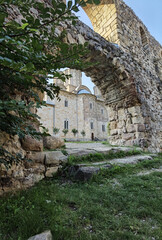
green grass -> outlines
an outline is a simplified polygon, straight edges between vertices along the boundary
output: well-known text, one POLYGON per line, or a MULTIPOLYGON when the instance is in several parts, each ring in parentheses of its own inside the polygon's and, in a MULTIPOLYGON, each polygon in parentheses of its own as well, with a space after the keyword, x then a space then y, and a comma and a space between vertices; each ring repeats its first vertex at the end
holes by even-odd
POLYGON ((162 239, 162 232, 161 228, 162 224, 162 188, 161 173, 154 173, 144 176, 137 176, 138 172, 154 168, 159 168, 162 163, 162 157, 160 156, 151 161, 147 161, 141 162, 136 165, 129 165, 112 169, 111 172, 102 172, 102 174, 97 176, 89 182, 83 183, 74 183, 70 181, 64 181, 61 179, 54 179, 42 181, 29 190, 17 193, 15 196, 8 195, 0 199, 0 240, 26 240, 31 236, 49 229, 51 230, 55 240, 151 240, 155 239, 158 240, 162 239))
POLYGON ((66 165, 73 165, 79 163, 88 163, 104 161, 109 160, 116 158, 120 158, 128 156, 136 155, 141 154, 141 151, 137 150, 133 149, 135 150, 125 151, 127 152, 121 151, 114 152, 113 150, 105 154, 101 153, 95 153, 93 154, 91 153, 87 155, 81 156, 76 156, 70 155, 68 158, 68 163, 67 161, 66 165))
POLYGON ((103 141, 102 144, 105 145, 112 147, 121 147, 126 148, 124 147, 129 148, 139 148, 140 146, 139 145, 135 145, 135 143, 133 146, 121 145, 113 145, 111 144, 107 141, 103 141))
POLYGON ((96 143, 100 141, 65 141, 68 143, 79 143, 77 144, 82 143, 96 143))

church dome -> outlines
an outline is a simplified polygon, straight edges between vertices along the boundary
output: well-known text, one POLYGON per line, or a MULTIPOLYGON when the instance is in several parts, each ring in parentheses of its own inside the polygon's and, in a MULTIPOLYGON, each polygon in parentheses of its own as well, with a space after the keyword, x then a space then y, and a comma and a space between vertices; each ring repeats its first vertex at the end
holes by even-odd
POLYGON ((86 93, 87 94, 91 94, 91 92, 86 89, 80 89, 77 93, 77 94, 81 94, 86 93))

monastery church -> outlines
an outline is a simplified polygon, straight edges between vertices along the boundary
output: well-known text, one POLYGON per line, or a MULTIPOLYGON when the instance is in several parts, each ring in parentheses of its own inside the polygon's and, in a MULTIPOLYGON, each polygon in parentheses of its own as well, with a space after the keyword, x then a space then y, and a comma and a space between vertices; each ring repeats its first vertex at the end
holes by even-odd
POLYGON ((56 99, 52 100, 46 95, 44 96, 44 100, 47 104, 47 107, 43 107, 38 110, 38 114, 41 118, 41 121, 46 128, 48 129, 50 134, 54 136, 54 128, 60 129, 56 136, 70 140, 106 140, 108 136, 108 113, 103 99, 99 90, 95 85, 93 95, 89 88, 82 84, 82 75, 81 71, 72 69, 66 69, 64 73, 72 76, 64 82, 59 79, 53 79, 54 83, 61 88, 59 96, 61 100, 59 101, 56 99), (68 131, 66 137, 62 131, 66 128, 68 131), (79 132, 74 136, 72 129, 75 129, 79 132), (80 133, 84 131, 86 136, 84 136, 80 133))

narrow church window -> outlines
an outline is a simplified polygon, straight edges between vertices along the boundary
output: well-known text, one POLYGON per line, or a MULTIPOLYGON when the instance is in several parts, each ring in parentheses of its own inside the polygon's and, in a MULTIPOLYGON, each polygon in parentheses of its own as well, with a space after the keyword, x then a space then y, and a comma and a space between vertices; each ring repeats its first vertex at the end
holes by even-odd
POLYGON ((91 110, 93 106, 91 102, 90 104, 90 108, 91 110))
POLYGON ((68 102, 69 101, 65 100, 65 107, 68 107, 68 102))
POLYGON ((93 129, 94 128, 93 123, 92 121, 90 124, 91 129, 93 129))
POLYGON ((104 112, 103 108, 102 110, 101 108, 101 114, 105 113, 104 112))
POLYGON ((64 129, 68 129, 68 120, 65 120, 64 123, 64 129))
POLYGON ((141 40, 143 47, 143 49, 144 51, 148 49, 148 42, 146 34, 143 28, 141 26, 140 28, 140 32, 141 40))
POLYGON ((105 132, 105 125, 102 125, 102 132, 105 132))

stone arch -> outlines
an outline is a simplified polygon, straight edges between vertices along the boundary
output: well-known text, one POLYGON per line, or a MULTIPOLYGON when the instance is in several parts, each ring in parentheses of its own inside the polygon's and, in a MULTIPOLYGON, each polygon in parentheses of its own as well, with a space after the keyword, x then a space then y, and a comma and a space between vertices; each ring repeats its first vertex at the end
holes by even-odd
POLYGON ((84 69, 78 69, 86 74, 99 89, 103 97, 109 113, 110 127, 110 135, 109 140, 111 144, 126 145, 131 145, 135 144, 144 148, 155 149, 159 152, 160 138, 154 130, 159 124, 160 120, 157 114, 155 114, 156 104, 156 100, 152 103, 150 96, 150 89, 157 89, 156 82, 158 81, 157 76, 151 74, 150 71, 145 71, 140 62, 138 62, 130 53, 124 52, 120 46, 110 42, 105 39, 97 33, 96 33, 82 22, 78 21, 77 26, 67 26, 67 42, 72 42, 83 44, 88 41, 89 52, 83 57, 84 62, 88 61, 95 64, 89 68, 88 64, 84 69))
POLYGON ((106 39, 107 40, 111 42, 116 43, 118 44, 119 42, 117 27, 118 23, 117 25, 118 20, 117 13, 116 5, 114 0, 101 0, 100 4, 98 5, 92 4, 88 4, 84 7, 83 8, 89 18, 91 22, 95 32, 96 32, 106 39))

